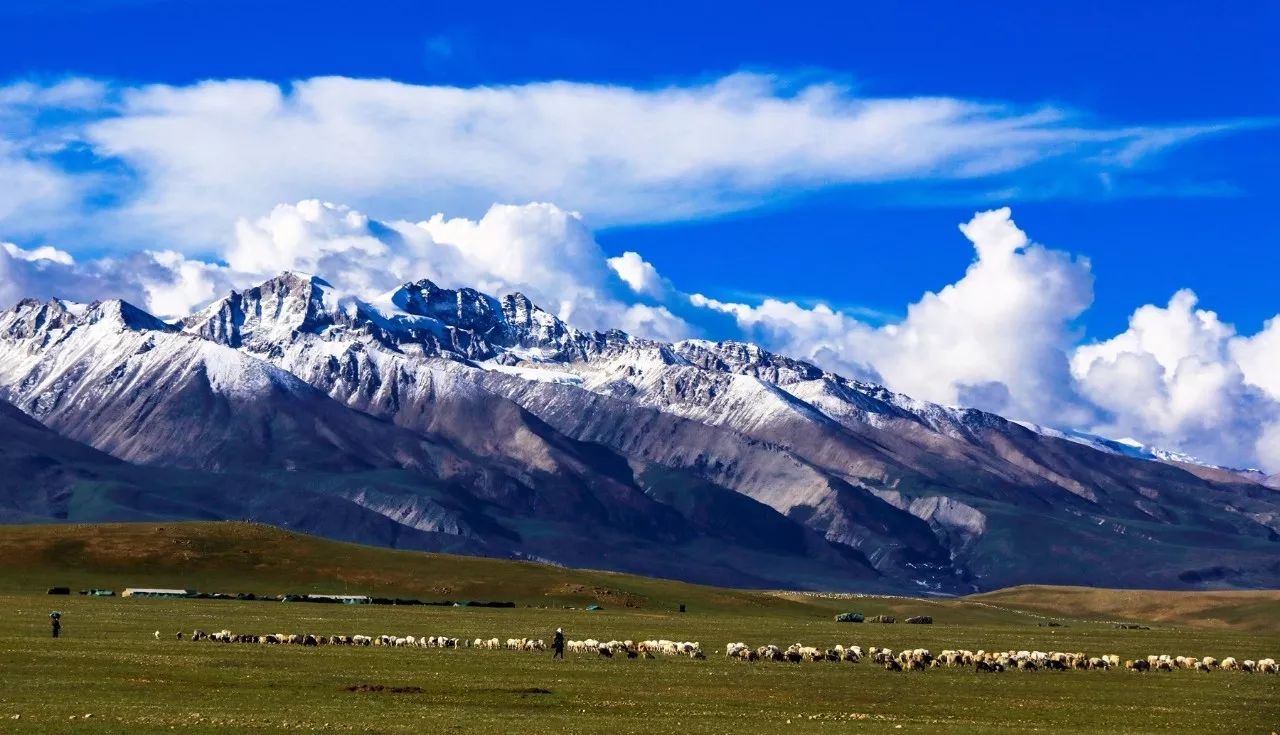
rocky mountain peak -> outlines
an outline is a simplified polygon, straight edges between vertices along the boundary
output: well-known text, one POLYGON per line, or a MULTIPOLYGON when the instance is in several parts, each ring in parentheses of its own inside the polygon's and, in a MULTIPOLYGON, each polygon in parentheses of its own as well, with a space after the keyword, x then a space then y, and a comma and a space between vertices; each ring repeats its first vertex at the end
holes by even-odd
POLYGON ((470 288, 453 290, 440 287, 430 280, 423 279, 402 286, 392 294, 391 301, 396 307, 411 315, 427 317, 437 320, 446 325, 484 334, 498 327, 503 317, 501 307, 495 299, 470 288))
POLYGON ((12 308, 0 314, 0 335, 9 339, 26 339, 69 327, 74 323, 84 308, 79 305, 72 306, 57 299, 46 301, 28 298, 20 301, 12 308))
POLYGON ((147 312, 127 302, 117 299, 91 303, 77 321, 84 325, 104 323, 128 330, 137 331, 175 331, 173 327, 147 312))
POLYGON ((768 351, 753 343, 730 341, 713 342, 705 340, 687 340, 674 344, 675 352, 693 364, 708 370, 752 376, 780 386, 824 377, 824 371, 809 363, 785 357, 768 351))
POLYGON ((253 342, 281 341, 298 332, 318 331, 331 322, 331 285, 323 279, 312 275, 288 271, 240 293, 235 291, 197 314, 181 321, 184 330, 213 341, 234 347, 253 342))

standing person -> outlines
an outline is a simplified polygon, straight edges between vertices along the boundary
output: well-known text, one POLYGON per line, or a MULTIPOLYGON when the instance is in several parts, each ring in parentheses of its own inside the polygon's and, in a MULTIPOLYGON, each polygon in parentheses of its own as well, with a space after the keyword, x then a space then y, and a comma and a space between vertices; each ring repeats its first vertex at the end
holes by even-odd
POLYGON ((565 639, 562 628, 557 628, 553 640, 553 660, 557 658, 564 660, 565 639))
POLYGON ((53 639, 59 638, 61 626, 60 620, 61 616, 60 612, 55 611, 50 614, 52 634, 53 639))

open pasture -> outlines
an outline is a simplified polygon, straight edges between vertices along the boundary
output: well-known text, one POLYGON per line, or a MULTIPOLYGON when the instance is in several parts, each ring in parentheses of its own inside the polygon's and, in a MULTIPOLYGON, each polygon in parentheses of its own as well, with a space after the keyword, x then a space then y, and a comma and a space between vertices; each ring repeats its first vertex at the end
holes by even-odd
MULTIPOLYGON (((848 599, 719 590, 639 578, 479 560, 459 561, 451 577, 449 557, 397 554, 296 537, 300 552, 343 564, 337 553, 381 555, 384 574, 417 556, 433 577, 414 577, 421 586, 367 590, 389 594, 433 587, 466 589, 468 599, 513 599, 521 607, 505 609, 346 605, 235 601, 52 597, 30 587, 31 574, 52 574, 30 542, 21 572, 0 561, 0 732, 283 732, 288 731, 481 733, 1012 732, 1267 733, 1280 729, 1280 676, 1237 672, 1016 671, 982 675, 969 668, 893 673, 871 663, 751 663, 724 658, 726 643, 903 648, 1070 651, 1135 658, 1158 654, 1258 659, 1280 655, 1274 593, 1254 593, 1257 616, 1224 624, 1152 624, 1150 630, 1121 630, 1089 613, 1018 606, 1026 589, 1009 599, 916 600, 872 597, 848 599), (174 640, 177 631, 370 635, 550 639, 557 625, 571 638, 698 640, 708 659, 660 656, 652 660, 570 653, 566 662, 552 661, 551 654, 502 650, 231 644, 174 640), (875 614, 932 614, 935 625, 836 624, 831 616, 846 609, 875 614), (49 639, 48 611, 63 611, 63 639, 49 639), (467 571, 488 570, 485 584, 467 584, 467 571), (585 599, 599 600, 603 611, 582 610, 585 599), (676 612, 676 601, 688 601, 689 613, 676 612), (1046 614, 1062 624, 1047 628, 1046 614)), ((319 579, 282 590, 272 575, 223 569, 205 579, 191 571, 188 586, 218 591, 345 591, 319 579)), ((138 582, 136 571, 81 562, 75 584, 120 588, 138 582)), ((201 555, 189 553, 184 564, 199 570, 201 555)), ((209 526, 187 526, 181 533, 204 535, 209 526)), ((162 566, 146 582, 170 580, 162 566)))

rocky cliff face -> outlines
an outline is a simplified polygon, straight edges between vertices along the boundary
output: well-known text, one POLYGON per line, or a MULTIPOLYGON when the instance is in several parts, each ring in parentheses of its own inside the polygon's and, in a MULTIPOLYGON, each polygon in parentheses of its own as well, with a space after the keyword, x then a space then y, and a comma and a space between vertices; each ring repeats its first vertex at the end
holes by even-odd
POLYGON ((743 343, 694 341, 666 344, 618 333, 577 331, 519 294, 496 297, 419 280, 371 302, 341 295, 320 278, 287 273, 252 289, 233 293, 173 327, 119 302, 84 307, 27 301, 0 316, 0 393, 52 429, 134 463, 216 470, 325 471, 335 497, 398 528, 430 533, 492 552, 739 584, 856 588, 870 585, 952 591, 1036 582, 1145 586, 1268 585, 1280 580, 1280 539, 1274 526, 1280 495, 1261 478, 1180 463, 1013 423, 993 414, 926 403, 743 343), (408 473, 392 487, 361 487, 352 477, 379 469, 408 473), (671 556, 672 548, 697 554, 703 567, 694 573, 671 556))

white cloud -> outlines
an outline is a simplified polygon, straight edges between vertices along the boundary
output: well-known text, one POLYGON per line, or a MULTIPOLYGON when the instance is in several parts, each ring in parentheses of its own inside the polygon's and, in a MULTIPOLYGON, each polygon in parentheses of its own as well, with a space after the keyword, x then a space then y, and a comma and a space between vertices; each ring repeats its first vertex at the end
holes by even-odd
POLYGON ((494 295, 519 291, 567 321, 588 329, 620 328, 644 336, 674 338, 686 336, 695 330, 661 305, 636 303, 579 215, 549 204, 494 205, 478 220, 437 215, 421 222, 379 221, 344 206, 309 200, 293 205, 279 205, 266 217, 238 222, 235 241, 225 255, 232 271, 268 276, 289 269, 321 274, 340 287, 370 299, 407 281, 428 278, 444 286, 469 286, 494 295))
MULTIPOLYGON (((1230 355, 1240 367, 1246 383, 1262 390, 1273 399, 1280 401, 1280 316, 1268 321, 1262 331, 1252 337, 1243 337, 1232 340, 1230 344, 1230 355)), ((1275 456, 1280 457, 1280 452, 1275 456)))
POLYGON ((122 297, 166 319, 184 316, 233 288, 248 287, 287 270, 320 274, 346 292, 372 299, 408 281, 428 278, 444 286, 469 286, 495 295, 519 291, 572 324, 586 329, 623 329, 639 336, 676 339, 696 334, 698 330, 658 303, 644 303, 617 274, 579 215, 549 204, 495 205, 480 220, 435 216, 419 222, 376 220, 348 207, 306 199, 294 205, 278 205, 263 217, 238 221, 233 239, 220 255, 221 263, 191 258, 175 251, 145 251, 121 258, 105 258, 79 263, 69 253, 47 246, 27 250, 10 243, 0 243, 0 301, 6 306, 23 297, 59 297, 79 301, 122 297))
POLYGON ((662 300, 670 293, 672 288, 669 282, 660 275, 655 267, 634 251, 626 251, 620 256, 609 258, 607 262, 609 266, 630 288, 634 293, 662 300))
POLYGON ((66 215, 78 220, 84 188, 82 178, 64 173, 51 163, 23 149, 14 141, 6 140, 0 131, 0 224, 9 232, 31 232, 46 226, 56 229, 61 226, 54 219, 66 215))
POLYGON ((284 87, 256 80, 207 81, 185 86, 109 86, 75 78, 47 88, 25 83, 0 88, 0 141, 7 136, 10 154, 0 144, 0 167, 19 168, 43 194, 0 205, 0 231, 32 231, 28 203, 63 212, 70 233, 94 233, 126 244, 146 237, 188 252, 214 249, 231 223, 247 212, 262 212, 279 202, 319 198, 402 219, 416 215, 426 201, 445 211, 479 216, 494 201, 552 201, 587 214, 596 223, 665 221, 751 207, 780 194, 852 183, 989 179, 1042 165, 1053 166, 1054 180, 1096 182, 1099 173, 1125 168, 1165 148, 1230 126, 1108 127, 1053 107, 1027 108, 942 97, 864 97, 842 83, 829 82, 797 87, 781 77, 743 73, 705 83, 651 88, 564 82, 465 88, 334 77, 305 79, 284 87), (61 162, 68 149, 96 160, 92 176, 61 162), (89 203, 90 195, 105 193, 114 199, 89 203))
POLYGON ((29 262, 48 261, 52 263, 64 265, 72 265, 75 261, 70 254, 47 245, 38 247, 30 250, 25 250, 11 243, 0 243, 0 248, 4 249, 12 258, 29 262))
POLYGON ((822 305, 811 309, 770 299, 757 306, 716 303, 698 296, 695 302, 733 315, 743 330, 767 343, 851 374, 869 377, 915 397, 947 404, 969 405, 1016 416, 1072 418, 1077 421, 1087 418, 1087 410, 1070 392, 1065 353, 1077 339, 1070 325, 1092 300, 1092 281, 1088 261, 1030 243, 1004 208, 979 214, 961 228, 978 255, 961 280, 935 293, 929 293, 909 307, 905 320, 875 328, 851 316, 822 305))
POLYGON ((912 396, 943 403, 977 407, 1054 426, 1084 430, 1116 438, 1134 437, 1146 444, 1185 452, 1226 466, 1257 466, 1280 471, 1280 316, 1255 336, 1242 336, 1213 312, 1196 308, 1196 295, 1187 290, 1175 294, 1166 308, 1147 304, 1135 310, 1127 331, 1103 341, 1081 345, 1072 324, 1093 301, 1089 261, 1035 244, 1012 222, 1008 208, 980 213, 960 228, 975 248, 976 259, 960 280, 911 304, 904 319, 879 328, 824 305, 810 308, 769 298, 757 304, 727 303, 696 294, 689 298, 692 305, 731 315, 745 335, 777 350, 805 358, 848 375, 876 381, 912 396))
POLYGON ((1275 421, 1261 427, 1257 440, 1253 446, 1254 454, 1258 460, 1258 467, 1269 473, 1275 474, 1280 473, 1280 421, 1275 421))
POLYGON ((238 279, 223 266, 190 259, 173 251, 136 253, 120 258, 102 258, 81 263, 65 252, 47 245, 27 250, 10 243, 0 243, 0 308, 7 308, 22 298, 59 298, 80 302, 119 298, 143 307, 164 318, 175 318, 187 315, 194 306, 207 302, 230 288, 238 279))
POLYGON ((1280 352, 1274 351, 1276 340, 1269 330, 1251 338, 1237 336, 1234 327, 1221 321, 1216 313, 1198 308, 1196 294, 1184 289, 1175 294, 1165 308, 1147 304, 1133 312, 1127 331, 1105 341, 1080 347, 1072 357, 1072 371, 1082 394, 1107 411, 1110 417, 1099 426, 1100 432, 1121 436, 1140 436, 1148 443, 1162 444, 1237 466, 1257 463, 1270 468, 1280 468, 1280 453, 1270 453, 1276 446, 1274 432, 1265 426, 1280 419, 1280 395, 1267 390, 1276 387, 1273 376, 1280 365, 1280 352))

